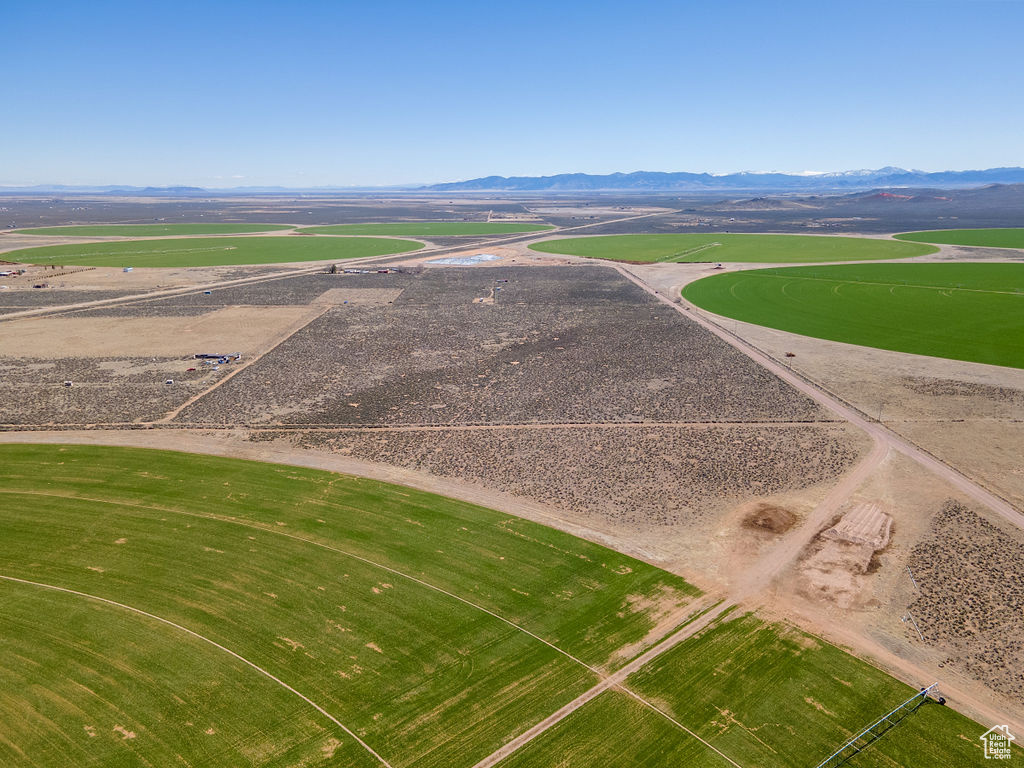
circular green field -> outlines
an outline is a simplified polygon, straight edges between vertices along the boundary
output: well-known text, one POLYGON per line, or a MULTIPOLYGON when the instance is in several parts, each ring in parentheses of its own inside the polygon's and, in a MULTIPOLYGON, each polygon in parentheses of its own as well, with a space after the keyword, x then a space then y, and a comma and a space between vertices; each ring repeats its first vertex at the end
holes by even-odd
POLYGON ((348 224, 310 227, 302 229, 304 233, 331 235, 380 235, 403 236, 452 236, 509 234, 534 232, 552 229, 550 225, 542 225, 501 222, 394 222, 384 223, 348 224))
POLYGON ((37 228, 18 230, 19 234, 84 237, 96 236, 154 237, 178 235, 209 235, 254 233, 283 230, 293 228, 285 225, 230 223, 174 223, 168 224, 114 225, 80 225, 37 228))
POLYGON ((614 665, 620 648, 645 649, 660 618, 656 605, 688 605, 700 592, 677 576, 568 534, 467 503, 373 480, 296 467, 170 452, 85 446, 3 445, 0 449, 0 683, 0 765, 43 768, 152 766, 381 768, 381 764, 337 726, 345 723, 398 768, 466 768, 598 682, 588 665, 614 665))
POLYGON ((640 263, 732 262, 788 263, 910 258, 934 252, 936 248, 922 244, 902 243, 878 239, 818 236, 702 233, 698 234, 669 234, 619 235, 573 238, 546 241, 529 245, 532 250, 544 252, 640 263))
POLYGON ((943 230, 912 232, 894 235, 898 240, 928 243, 1007 248, 1024 248, 1024 228, 991 228, 987 229, 971 229, 943 230))
POLYGON ((867 264, 751 270, 721 274, 695 281, 684 288, 683 296, 698 307, 723 316, 808 336, 891 350, 1012 367, 1024 368, 1024 264, 867 264))
POLYGON ((357 237, 347 238, 324 238, 282 236, 249 238, 199 238, 110 242, 38 247, 9 252, 3 256, 6 260, 25 263, 88 266, 145 267, 185 267, 259 264, 349 259, 415 251, 423 247, 422 243, 407 240, 357 237))

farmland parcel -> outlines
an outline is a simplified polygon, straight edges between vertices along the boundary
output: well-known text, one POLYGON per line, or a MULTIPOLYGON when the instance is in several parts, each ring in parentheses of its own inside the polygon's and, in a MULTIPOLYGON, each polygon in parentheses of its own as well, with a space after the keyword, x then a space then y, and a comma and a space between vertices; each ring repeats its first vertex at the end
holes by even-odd
POLYGON ((1024 228, 991 228, 985 229, 938 230, 903 233, 893 236, 899 240, 929 243, 936 243, 969 246, 1009 248, 1024 248, 1024 228))
POLYGON ((740 262, 785 263, 868 260, 909 258, 935 252, 936 248, 932 246, 863 238, 810 236, 709 233, 694 234, 616 235, 549 240, 530 245, 531 250, 544 252, 640 263, 665 262, 740 262))
POLYGON ((48 246, 18 250, 4 254, 6 260, 35 264, 62 264, 80 266, 185 267, 277 263, 348 259, 414 251, 423 247, 422 243, 402 239, 370 238, 256 237, 241 238, 220 237, 143 240, 48 246))
POLYGON ((167 224, 89 225, 75 225, 26 229, 18 230, 19 234, 28 234, 75 237, 100 237, 104 236, 145 237, 258 233, 290 229, 286 225, 236 223, 165 223, 167 224))
POLYGON ((1024 367, 1024 264, 941 264, 880 264, 755 270, 707 277, 686 286, 682 295, 697 306, 720 315, 800 334, 874 347, 1018 368, 1024 367))

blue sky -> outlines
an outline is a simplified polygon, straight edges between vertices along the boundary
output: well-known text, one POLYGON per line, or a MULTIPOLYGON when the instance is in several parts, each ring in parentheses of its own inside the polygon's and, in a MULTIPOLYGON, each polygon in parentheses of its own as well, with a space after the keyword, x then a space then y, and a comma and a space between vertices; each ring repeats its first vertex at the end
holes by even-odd
POLYGON ((0 184, 369 185, 443 181, 481 176, 653 170, 728 172, 743 170, 824 171, 895 165, 932 170, 1024 165, 1024 2, 1010 0, 855 2, 392 2, 97 2, 11 3, 3 9, 0 51, 0 184))

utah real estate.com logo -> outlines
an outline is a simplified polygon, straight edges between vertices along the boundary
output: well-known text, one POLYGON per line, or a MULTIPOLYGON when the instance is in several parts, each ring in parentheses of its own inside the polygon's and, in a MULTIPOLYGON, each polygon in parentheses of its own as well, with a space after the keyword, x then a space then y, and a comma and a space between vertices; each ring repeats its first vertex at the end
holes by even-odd
POLYGON ((984 755, 985 759, 1008 760, 1011 756, 1011 743, 1015 740, 1015 736, 1011 733, 1007 725, 996 725, 980 737, 984 745, 984 755))

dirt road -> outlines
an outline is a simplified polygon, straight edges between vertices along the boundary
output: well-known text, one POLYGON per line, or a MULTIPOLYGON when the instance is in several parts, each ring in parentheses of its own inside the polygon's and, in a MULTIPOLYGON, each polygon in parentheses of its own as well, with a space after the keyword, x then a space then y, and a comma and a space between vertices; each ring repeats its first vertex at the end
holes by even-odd
POLYGON ((661 301, 708 330, 829 410, 863 430, 874 440, 909 457, 972 499, 1019 527, 1024 528, 1024 514, 1004 500, 978 485, 954 468, 943 463, 878 422, 871 419, 830 393, 813 384, 713 321, 684 300, 678 303, 651 287, 627 268, 616 264, 614 268, 634 283, 661 301))
MULTIPOLYGON (((205 290, 267 281, 323 271, 326 261, 296 263, 302 266, 280 264, 282 271, 249 278, 210 282, 127 295, 115 298, 28 309, 0 316, 0 322, 22 318, 56 314, 75 310, 130 303, 158 298, 163 298, 205 290)), ((543 232, 517 233, 505 236, 472 239, 454 246, 438 247, 421 238, 411 238, 419 241, 428 243, 426 247, 416 251, 395 254, 349 259, 344 262, 348 266, 381 264, 438 257, 463 251, 485 244, 490 246, 545 239, 551 236, 593 227, 676 213, 672 208, 660 211, 564 228, 557 227, 543 232)), ((80 238, 48 238, 46 242, 40 242, 39 246, 68 243, 102 241, 107 238, 95 238, 87 240, 80 238)), ((286 230, 267 233, 256 233, 256 236, 279 236, 290 233, 294 230, 286 230)), ((208 235, 197 236, 173 235, 165 239, 181 239, 191 237, 212 237, 208 235)), ((150 240, 156 238, 113 238, 117 241, 150 240)))
POLYGON ((477 763, 473 768, 489 768, 495 765, 568 717, 587 703, 611 688, 617 688, 660 715, 666 717, 676 726, 720 756, 726 762, 737 768, 743 767, 684 725, 669 716, 657 707, 633 691, 623 686, 627 678, 654 659, 707 627, 735 604, 721 603, 691 623, 687 624, 616 672, 606 677, 597 684, 534 726, 508 742, 490 755, 477 763))

